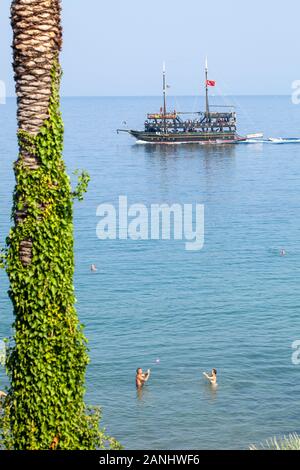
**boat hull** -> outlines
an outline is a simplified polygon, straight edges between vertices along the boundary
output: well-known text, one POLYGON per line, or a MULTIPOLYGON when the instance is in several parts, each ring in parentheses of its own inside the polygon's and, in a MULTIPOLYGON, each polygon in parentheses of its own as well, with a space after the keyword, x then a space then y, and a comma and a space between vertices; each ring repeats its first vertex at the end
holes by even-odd
POLYGON ((206 132, 201 132, 172 133, 168 134, 156 133, 152 132, 152 133, 140 131, 130 130, 129 133, 135 138, 139 141, 147 143, 162 144, 176 144, 181 143, 188 144, 186 143, 197 144, 222 144, 235 143, 246 140, 246 138, 238 136, 235 132, 218 133, 206 132))

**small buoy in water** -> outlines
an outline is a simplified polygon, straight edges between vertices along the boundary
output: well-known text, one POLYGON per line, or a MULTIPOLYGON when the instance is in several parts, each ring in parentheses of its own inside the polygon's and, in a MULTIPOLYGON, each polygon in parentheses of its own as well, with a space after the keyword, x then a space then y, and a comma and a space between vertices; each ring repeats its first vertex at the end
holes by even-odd
POLYGON ((91 272, 97 272, 97 268, 95 264, 92 264, 90 270, 91 268, 91 272))
POLYGON ((286 256, 286 252, 285 249, 281 249, 280 254, 280 256, 286 256))

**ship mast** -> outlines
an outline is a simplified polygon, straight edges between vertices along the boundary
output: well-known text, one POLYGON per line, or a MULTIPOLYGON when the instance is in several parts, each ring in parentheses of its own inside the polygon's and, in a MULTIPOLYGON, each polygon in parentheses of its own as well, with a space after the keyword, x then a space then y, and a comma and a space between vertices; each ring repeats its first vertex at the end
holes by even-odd
POLYGON ((206 56, 205 69, 205 77, 206 95, 206 116, 208 119, 210 111, 209 109, 209 105, 208 88, 208 60, 206 56))
POLYGON ((163 110, 164 128, 164 133, 166 133, 166 115, 167 111, 166 104, 166 71, 165 62, 163 62, 163 110))

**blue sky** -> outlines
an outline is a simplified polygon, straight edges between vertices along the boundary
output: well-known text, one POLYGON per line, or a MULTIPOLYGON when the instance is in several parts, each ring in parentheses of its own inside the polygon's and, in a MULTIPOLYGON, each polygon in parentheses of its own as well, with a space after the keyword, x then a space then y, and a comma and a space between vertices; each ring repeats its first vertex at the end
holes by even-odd
MULTIPOLYGON (((218 92, 225 94, 290 94, 292 81, 300 78, 299 30, 300 0, 253 0, 249 1, 227 0, 204 1, 200 0, 147 0, 63 0, 64 51, 62 57, 64 72, 62 92, 66 96, 147 95, 158 95, 161 91, 161 62, 166 61, 171 94, 180 95, 191 95, 201 93, 203 84, 203 67, 206 54, 209 58, 210 78, 218 81, 218 92)), ((11 66, 11 34, 9 20, 10 0, 0 0, 0 80, 6 81, 7 95, 12 95, 14 90, 11 66)))

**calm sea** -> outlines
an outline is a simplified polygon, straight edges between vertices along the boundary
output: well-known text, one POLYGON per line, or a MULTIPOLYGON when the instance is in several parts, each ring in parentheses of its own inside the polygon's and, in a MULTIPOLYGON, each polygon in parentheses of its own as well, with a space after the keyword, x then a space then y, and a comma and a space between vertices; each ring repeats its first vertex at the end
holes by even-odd
MULTIPOLYGON (((292 364, 292 343, 300 338, 300 197, 300 146, 263 144, 216 147, 187 146, 165 147, 138 145, 126 134, 118 136, 115 131, 125 121, 132 127, 142 127, 146 113, 160 108, 160 98, 127 98, 68 98, 63 100, 63 112, 66 126, 65 157, 70 173, 78 168, 87 169, 92 178, 89 191, 83 203, 76 203, 75 214, 77 310, 89 340, 91 362, 87 374, 87 402, 103 407, 103 425, 129 449, 183 449, 242 448, 270 437, 300 430, 300 367, 292 364), (128 203, 200 203, 205 204, 205 246, 200 252, 186 252, 183 241, 99 241, 96 236, 96 206, 104 202, 116 202, 119 195, 128 195, 128 203), (152 367, 152 377, 142 394, 137 394, 134 383, 135 369, 152 367), (202 371, 217 367, 219 374, 219 387, 215 392, 202 380, 202 371), (90 273, 91 263, 97 264, 98 273, 90 273), (286 250, 286 257, 279 256, 281 248, 286 250)), ((290 97, 237 97, 226 100, 237 106, 240 134, 261 131, 272 137, 300 136, 300 106, 292 105, 290 97)), ((7 105, 0 107, 0 205, 0 236, 2 244, 9 228, 13 177, 12 164, 17 154, 15 134, 15 102, 9 99, 7 105)), ((7 282, 3 271, 0 275, 0 338, 11 335, 12 309, 6 295, 7 282)), ((195 97, 172 100, 170 107, 196 111, 201 106, 195 97)), ((6 380, 2 373, 0 387, 4 389, 6 380)))

